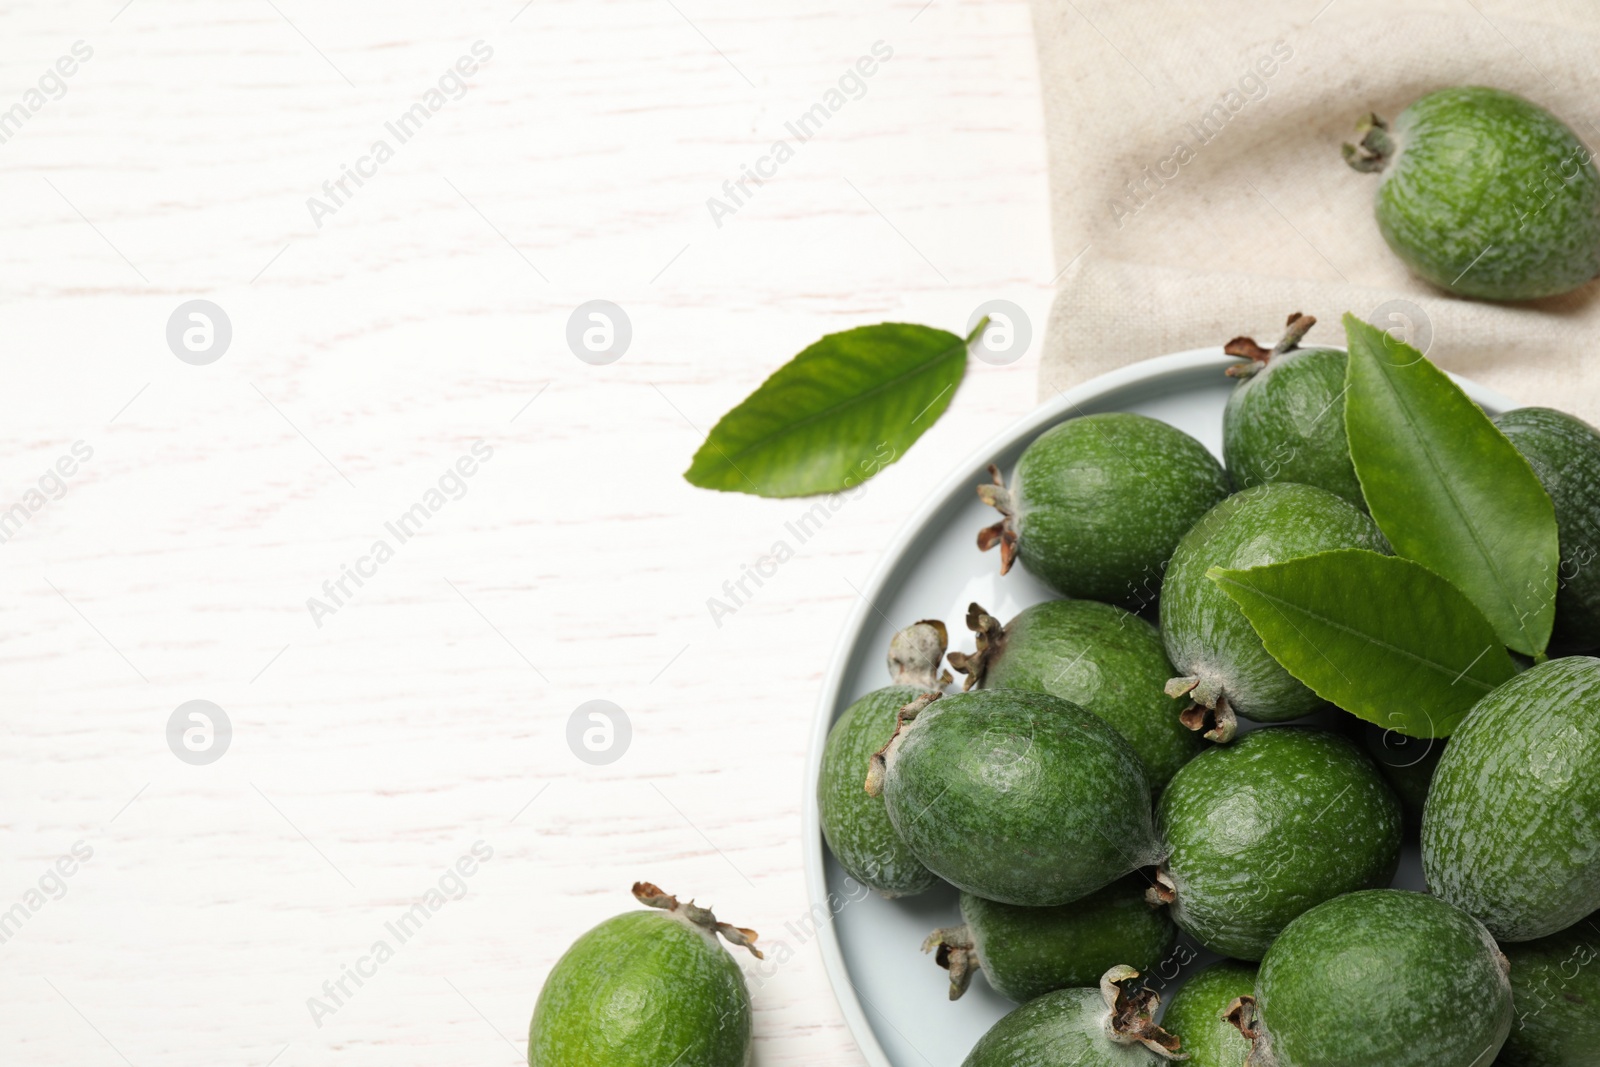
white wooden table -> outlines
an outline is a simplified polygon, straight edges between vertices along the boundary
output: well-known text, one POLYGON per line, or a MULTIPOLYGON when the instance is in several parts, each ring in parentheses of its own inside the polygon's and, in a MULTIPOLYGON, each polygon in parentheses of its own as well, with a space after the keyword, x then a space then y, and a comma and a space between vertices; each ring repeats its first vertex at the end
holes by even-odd
POLYGON ((628 884, 645 877, 758 930, 776 965, 755 982, 759 1064, 857 1064, 816 951, 804 936, 799 807, 815 687, 840 623, 886 540, 928 485, 1033 402, 1036 352, 1004 368, 975 361, 947 417, 718 625, 707 606, 810 505, 694 490, 679 477, 710 424, 792 354, 825 332, 891 318, 960 329, 983 300, 1016 300, 1042 333, 1051 273, 1037 66, 1021 0, 841 3, 627 0, 315 4, 300 0, 31 0, 0 15, 0 325, 5 371, 0 400, 0 665, 5 683, 0 783, 0 1062, 11 1065, 517 1064, 543 975, 577 934, 632 904, 628 884), (631 346, 609 366, 580 361, 564 338, 572 309, 593 298, 616 302, 632 322, 631 346), (590 766, 568 749, 568 717, 593 698, 626 710, 632 743, 614 763, 590 766), (233 334, 220 359, 193 366, 168 347, 168 318, 195 298, 221 307, 233 334), (168 719, 191 699, 222 707, 233 733, 220 759, 191 766, 168 745, 168 719), (784 126, 819 103, 878 41, 893 52, 804 144, 784 126), (706 205, 783 136, 795 152, 717 225, 706 205), (405 541, 387 528, 420 502, 405 541), (420 100, 404 142, 389 129, 420 100), (404 942, 390 930, 421 900, 404 942))

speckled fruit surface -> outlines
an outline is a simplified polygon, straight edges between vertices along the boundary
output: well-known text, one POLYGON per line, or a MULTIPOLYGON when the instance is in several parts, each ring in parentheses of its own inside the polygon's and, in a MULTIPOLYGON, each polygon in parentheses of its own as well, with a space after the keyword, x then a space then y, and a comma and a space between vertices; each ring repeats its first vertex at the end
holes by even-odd
POLYGON ((1322 488, 1361 508, 1365 507, 1350 455, 1344 419, 1346 353, 1334 349, 1305 348, 1272 355, 1261 368, 1244 379, 1231 394, 1224 412, 1224 459, 1238 489, 1274 482, 1293 482, 1322 488))
POLYGON ((963 1062, 963 1067, 1151 1067, 1168 1061, 1146 1045, 1117 1031, 1104 987, 1059 990, 1035 999, 1005 1016, 981 1038, 963 1062))
POLYGON ((1122 963, 1142 972, 1157 966, 1172 946, 1178 933, 1164 907, 1153 906, 1146 899, 1147 880, 1133 874, 1067 905, 1034 909, 993 902, 964 892, 959 903, 964 926, 938 932, 930 941, 951 973, 951 992, 953 1000, 974 966, 979 969, 998 993, 1020 1003, 1058 989, 1093 986, 1108 969, 1122 963))
POLYGON ((1585 144, 1558 118, 1529 100, 1492 88, 1462 87, 1438 91, 1418 99, 1397 117, 1390 134, 1395 148, 1377 192, 1375 212, 1379 228, 1391 249, 1421 277, 1457 294, 1491 300, 1518 300, 1558 294, 1576 288, 1600 273, 1600 175, 1585 144))
POLYGON ((1031 606, 1012 619, 982 653, 982 688, 1040 691, 1078 703, 1111 724, 1139 754, 1152 787, 1160 789, 1178 768, 1199 753, 1202 741, 1178 720, 1182 705, 1162 691, 1173 672, 1155 626, 1119 608, 1090 600, 1059 600, 1031 606))
POLYGON ((1497 1063, 1503 1067, 1591 1067, 1600 1062, 1600 914, 1595 914, 1560 932, 1534 941, 1503 946, 1511 965, 1511 979, 1516 1018, 1497 1063))
POLYGON ((1256 989, 1259 1061, 1268 1067, 1485 1067, 1493 1062, 1512 1024, 1512 997, 1504 960, 1487 931, 1470 916, 1431 896, 1392 889, 1378 889, 1339 896, 1303 914, 1286 928, 1262 961, 1256 989))
POLYGON ((1248 732, 1230 745, 1212 747, 1178 772, 1160 799, 1157 822, 1168 855, 1161 868, 1171 887, 1173 920, 1210 950, 1240 959, 1259 960, 1286 925, 1303 912, 1342 893, 1388 885, 1396 869, 1402 837, 1401 806, 1373 762, 1355 743, 1335 734, 1302 726, 1273 726, 1248 732))
POLYGON ((895 829, 925 866, 959 888, 1004 903, 1045 906, 1071 902, 1159 858, 1147 784, 1140 761, 1128 743, 1103 720, 1079 706, 1048 695, 1011 690, 982 690, 935 699, 906 723, 881 758, 881 788, 895 829))
POLYGON ((1600 661, 1586 656, 1550 660, 1513 678, 1481 699, 1454 733, 1435 772, 1425 809, 1421 836, 1425 875, 1433 892, 1477 917, 1502 941, 1532 940, 1568 927, 1600 907, 1600 661))
POLYGON ((924 690, 902 684, 877 690, 857 700, 836 720, 828 736, 817 783, 821 827, 830 850, 852 877, 887 897, 914 895, 933 887, 939 879, 925 868, 895 831, 881 797, 867 795, 864 784, 871 757, 887 743, 895 731, 898 711, 924 690))
POLYGON ((1277 722, 1299 717, 1323 707, 1325 703, 1273 659, 1241 610, 1205 573, 1212 567, 1245 568, 1265 565, 1333 549, 1366 549, 1387 552, 1387 544, 1369 516, 1334 494, 1309 486, 1280 482, 1256 486, 1229 497, 1206 514, 1181 541, 1167 570, 1160 606, 1161 627, 1168 655, 1180 675, 1198 678, 1196 697, 1224 698, 1235 713, 1254 720, 1277 722))
POLYGON ((1162 569, 1179 540, 1195 521, 1229 492, 1230 484, 1222 466, 1201 443, 1171 425, 1136 413, 1110 412, 1077 417, 1045 431, 1022 453, 1010 485, 995 502, 1014 530, 1017 554, 1026 570, 1062 595, 1136 607, 1152 601, 1161 583, 1162 569))
POLYGON ((612 1067, 659 1067, 674 1063, 721 1067, 743 1067, 749 1062, 752 1028, 751 1000, 739 966, 711 933, 666 912, 634 911, 611 918, 580 937, 555 965, 541 992, 530 1024, 528 1058, 529 1067, 571 1067, 583 1063, 612 1067))
POLYGON ((1188 1067, 1243 1067, 1252 1045, 1225 1016, 1236 998, 1253 994, 1257 973, 1256 965, 1233 960, 1221 960, 1194 974, 1173 996, 1162 1019, 1163 1028, 1177 1035, 1181 1042, 1179 1051, 1186 1055, 1188 1067))
POLYGON ((1592 651, 1600 647, 1600 433, 1580 419, 1548 408, 1521 408, 1498 416, 1494 421, 1529 462, 1554 504, 1561 556, 1552 647, 1573 652, 1592 651))

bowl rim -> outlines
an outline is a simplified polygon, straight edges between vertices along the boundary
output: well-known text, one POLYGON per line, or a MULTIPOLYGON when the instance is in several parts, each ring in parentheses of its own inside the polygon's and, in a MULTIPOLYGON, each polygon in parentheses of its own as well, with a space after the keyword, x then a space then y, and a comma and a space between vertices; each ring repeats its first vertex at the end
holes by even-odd
MULTIPOLYGON (((1220 369, 1241 361, 1216 347, 1206 347, 1144 359, 1094 377, 1042 403, 992 437, 951 471, 904 521, 884 549, 850 611, 831 652, 816 703, 804 775, 802 795, 804 868, 808 901, 816 914, 829 916, 818 924, 818 944, 829 985, 861 1054, 871 1067, 892 1067, 861 1005, 842 953, 829 900, 816 788, 822 755, 848 665, 875 603, 896 567, 933 518, 959 494, 972 492, 972 473, 1013 446, 1072 416, 1075 410, 1110 393, 1132 386, 1212 366, 1220 369)), ((1503 395, 1464 377, 1449 375, 1479 406, 1501 413, 1520 406, 1503 395)))

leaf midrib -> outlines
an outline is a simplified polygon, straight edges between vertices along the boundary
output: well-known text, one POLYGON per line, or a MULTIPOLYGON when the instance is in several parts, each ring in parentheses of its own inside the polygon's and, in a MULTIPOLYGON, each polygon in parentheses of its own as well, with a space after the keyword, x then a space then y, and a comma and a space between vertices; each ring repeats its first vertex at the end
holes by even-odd
MULTIPOLYGON (((1416 423, 1411 410, 1403 397, 1394 387, 1388 375, 1380 369, 1379 376, 1384 386, 1399 408, 1413 439, 1426 459, 1462 525, 1466 530, 1477 552, 1492 576, 1503 603, 1517 619, 1517 628, 1531 649, 1537 648, 1532 636, 1523 621, 1523 617, 1510 593, 1507 582, 1494 557, 1480 539, 1476 527, 1467 517, 1466 511, 1416 423)), ((1498 627, 1491 624, 1498 635, 1498 627)))
MULTIPOLYGON (((729 454, 723 453, 731 466, 733 461, 822 419, 853 407, 903 382, 941 366, 966 348, 966 342, 959 339, 957 343, 925 363, 883 382, 876 386, 798 420, 786 424, 775 431, 753 441, 729 454)), ((716 434, 714 428, 708 442, 716 434)))

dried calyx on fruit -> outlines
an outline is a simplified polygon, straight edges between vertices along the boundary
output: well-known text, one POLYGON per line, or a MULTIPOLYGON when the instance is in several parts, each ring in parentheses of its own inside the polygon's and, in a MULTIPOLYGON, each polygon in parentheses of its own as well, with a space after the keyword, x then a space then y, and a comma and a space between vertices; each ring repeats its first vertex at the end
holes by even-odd
POLYGON ((706 1067, 748 1067, 752 1041, 751 998, 740 967, 718 938, 745 948, 759 959, 755 931, 719 921, 711 909, 682 901, 647 882, 634 883, 633 896, 650 909, 625 912, 600 924, 578 939, 553 967, 541 991, 529 1026, 528 1067, 569 1067, 573 1064, 604 1064, 608 1067, 658 1067, 665 1063, 692 1063, 706 1067))
POLYGON ((1000 547, 1002 574, 1018 559, 1029 573, 1062 595, 1136 607, 1152 602, 1160 585, 1163 565, 1186 530, 1230 490, 1226 473, 1203 444, 1169 424, 1131 412, 1104 412, 1076 417, 1044 431, 1022 452, 1009 485, 995 465, 989 466, 990 482, 977 487, 979 498, 1000 512, 1002 520, 980 531, 977 544, 982 551, 1000 547))
POLYGON ((1139 971, 1121 964, 1105 972, 1096 988, 1063 989, 1034 999, 1001 1019, 978 1043, 963 1062, 964 1067, 1151 1067, 1167 1060, 1182 1059, 1179 1039, 1154 1022, 1160 1001, 1157 993, 1138 984, 1139 971))
POLYGON ((1352 461, 1344 416, 1347 354, 1339 349, 1299 346, 1316 319, 1298 312, 1289 317, 1284 335, 1272 349, 1264 349, 1249 337, 1236 337, 1223 348, 1228 354, 1247 357, 1249 362, 1231 365, 1225 373, 1241 381, 1230 395, 1223 415, 1223 457, 1236 487, 1241 490, 1269 482, 1295 482, 1329 490, 1362 510, 1366 507, 1352 461))
POLYGON ((976 651, 971 654, 950 653, 950 665, 967 675, 965 689, 1015 689, 1046 693, 1077 703, 1107 722, 1135 749, 1153 789, 1161 789, 1177 770, 1201 751, 1201 741, 1176 718, 1174 702, 1162 694, 1162 685, 1175 672, 1164 651, 1159 632, 1150 623, 1117 607, 1090 600, 1054 600, 1028 607, 1004 626, 975 602, 970 606, 966 622, 975 635, 976 651))
POLYGON ((1145 880, 1135 873, 1070 904, 1054 907, 1022 907, 992 902, 966 892, 960 898, 962 925, 935 930, 923 944, 924 952, 935 952, 936 962, 949 972, 949 999, 960 999, 975 972, 983 972, 994 991, 1021 1004, 1053 990, 1093 985, 1107 969, 1121 963, 1142 971, 1159 965, 1176 940, 1176 930, 1165 908, 1151 906, 1144 898, 1145 880))

